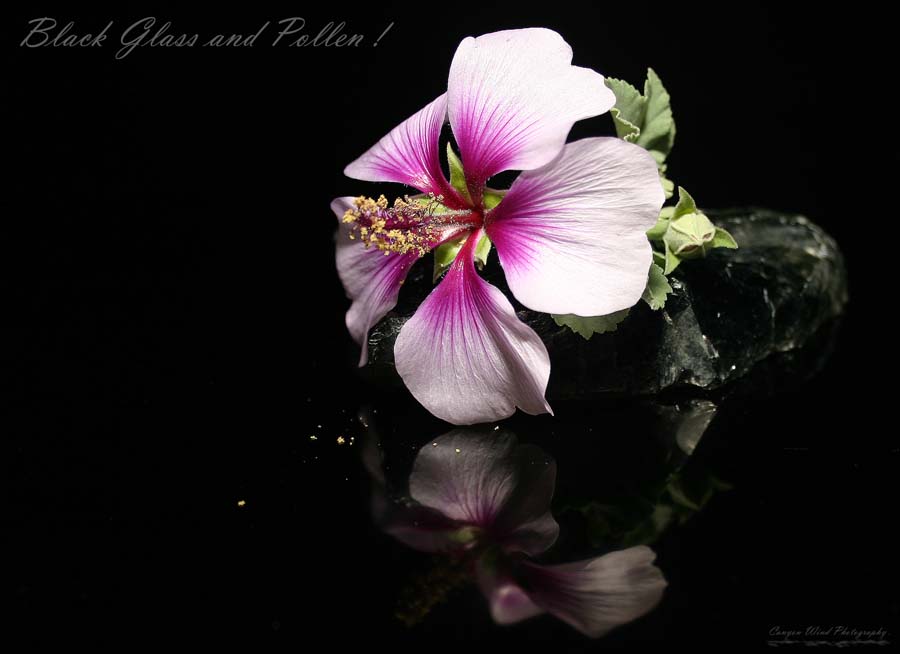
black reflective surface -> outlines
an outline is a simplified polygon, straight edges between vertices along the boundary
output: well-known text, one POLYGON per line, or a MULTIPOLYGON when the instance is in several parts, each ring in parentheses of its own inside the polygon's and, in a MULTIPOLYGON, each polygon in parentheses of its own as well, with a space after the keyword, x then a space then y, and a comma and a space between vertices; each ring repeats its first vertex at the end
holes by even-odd
MULTIPOLYGON (((3 21, 4 105, 10 109, 0 262, 0 406, 3 418, 3 520, 10 631, 30 642, 63 636, 73 643, 111 641, 127 647, 146 642, 276 641, 295 648, 366 643, 398 650, 466 646, 566 651, 655 646, 765 647, 775 629, 884 628, 895 645, 898 619, 895 505, 898 446, 894 432, 893 261, 890 251, 889 215, 892 168, 848 150, 863 139, 839 89, 861 76, 860 89, 883 86, 875 55, 849 75, 832 60, 843 59, 849 26, 826 25, 805 9, 745 7, 709 12, 683 7, 644 22, 639 38, 605 7, 479 7, 427 17, 422 6, 303 9, 310 24, 343 18, 370 32, 397 23, 375 52, 301 50, 203 51, 143 50, 119 62, 107 50, 21 50, 17 44, 28 11, 3 21), (669 586, 655 610, 594 642, 552 617, 539 617, 505 629, 495 625, 477 588, 461 585, 433 556, 405 547, 379 529, 371 515, 372 478, 359 457, 366 434, 357 414, 369 410, 392 477, 402 484, 419 447, 449 430, 406 396, 360 378, 342 319, 347 303, 333 269, 331 198, 358 190, 340 174, 346 162, 442 90, 453 48, 464 35, 526 25, 550 25, 573 45, 576 63, 636 81, 652 64, 672 92, 679 131, 669 170, 706 207, 759 205, 808 215, 836 238, 846 256, 851 300, 829 357, 825 346, 806 353, 818 374, 771 392, 766 382, 720 398, 674 396, 621 403, 552 401, 556 417, 516 415, 502 426, 548 453, 559 465, 552 511, 562 531, 546 562, 572 561, 638 542, 650 543, 669 586), (688 459, 678 444, 693 441, 684 425, 705 415, 692 401, 715 401, 716 413, 688 459), (451 585, 446 599, 420 611, 432 590, 451 585)), ((171 15, 180 30, 241 31, 272 15, 171 15)), ((613 132, 610 122, 600 119, 577 125, 570 139, 613 132)), ((88 29, 141 16, 71 15, 88 29)))

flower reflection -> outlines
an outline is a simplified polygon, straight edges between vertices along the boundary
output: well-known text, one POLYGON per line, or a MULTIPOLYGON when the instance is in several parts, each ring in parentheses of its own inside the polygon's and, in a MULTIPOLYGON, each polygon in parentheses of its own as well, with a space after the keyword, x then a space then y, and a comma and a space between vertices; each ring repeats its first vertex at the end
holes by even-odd
POLYGON ((511 624, 542 613, 552 614, 588 636, 597 637, 646 613, 659 602, 666 584, 661 571, 653 564, 654 554, 647 546, 638 546, 563 565, 543 565, 531 560, 549 549, 556 542, 560 529, 550 510, 556 475, 556 461, 536 446, 519 444, 513 434, 501 431, 454 430, 423 446, 414 460, 407 498, 389 499, 382 469, 369 449, 367 464, 376 481, 373 507, 377 523, 383 530, 416 550, 442 553, 460 559, 476 577, 477 584, 488 601, 493 619, 500 624, 511 624))

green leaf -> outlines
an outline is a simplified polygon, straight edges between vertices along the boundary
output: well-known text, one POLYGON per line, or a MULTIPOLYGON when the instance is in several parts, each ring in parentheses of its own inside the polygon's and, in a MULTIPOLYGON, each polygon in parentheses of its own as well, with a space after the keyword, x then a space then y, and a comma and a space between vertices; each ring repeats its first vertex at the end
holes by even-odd
POLYGON ((455 259, 465 240, 463 237, 443 244, 434 249, 433 283, 437 281, 455 259))
POLYGON ((662 309, 665 304, 668 294, 672 293, 673 289, 669 284, 662 268, 655 264, 651 264, 647 285, 641 298, 654 310, 662 309))
POLYGON ((617 136, 629 142, 634 142, 639 136, 641 131, 640 127, 642 123, 645 110, 645 102, 639 91, 635 87, 624 81, 612 78, 606 78, 605 83, 613 92, 616 98, 616 105, 611 109, 617 136))
POLYGON ((661 172, 660 175, 660 180, 662 184, 666 200, 672 197, 674 193, 674 183, 669 179, 661 172))
POLYGON ((648 545, 656 541, 673 521, 675 514, 673 507, 662 504, 653 507, 652 513, 642 522, 638 524, 632 529, 621 536, 620 548, 625 549, 639 545, 648 545))
POLYGON ((671 216, 673 220, 678 218, 683 215, 690 213, 697 213, 696 203, 692 197, 683 187, 679 186, 678 188, 679 194, 679 199, 671 216))
POLYGON ((677 268, 681 261, 672 251, 667 243, 665 243, 665 263, 664 274, 668 275, 677 268))
POLYGON ((622 118, 632 123, 637 124, 642 123, 645 109, 645 100, 638 89, 626 81, 608 77, 605 80, 606 85, 612 90, 616 98, 615 108, 621 113, 622 118))
POLYGON ((648 69, 647 77, 644 88, 645 112, 640 134, 636 142, 652 153, 658 152, 664 160, 670 152, 674 143, 676 129, 671 109, 670 96, 664 87, 660 79, 653 69, 648 69))
POLYGON ((665 166, 664 162, 666 157, 662 152, 654 150, 648 150, 648 155, 649 153, 656 163, 661 172, 665 166))
POLYGON ((479 269, 483 269, 487 262, 487 258, 490 252, 492 243, 485 232, 480 238, 475 250, 474 256, 476 264, 479 266, 479 269))
POLYGON ((611 111, 618 136, 627 142, 634 143, 640 135, 640 128, 629 121, 623 118, 621 112, 614 106, 611 111))
POLYGON ((665 253, 654 250, 653 253, 653 263, 664 269, 665 269, 666 265, 666 258, 665 253))
POLYGON ((648 69, 643 95, 633 86, 622 80, 607 77, 605 81, 616 97, 616 104, 611 110, 617 135, 626 141, 635 143, 649 151, 660 168, 673 147, 676 130, 671 108, 671 98, 655 71, 648 69))
POLYGON ((662 211, 656 225, 646 232, 647 235, 650 240, 661 240, 667 231, 669 226, 669 217, 664 216, 662 211))
MULTIPOLYGON (((466 238, 462 238, 445 243, 434 249, 433 282, 436 282, 446 270, 453 262, 466 240, 466 238)), ((486 234, 483 234, 476 247, 474 256, 476 264, 481 268, 485 267, 492 244, 486 234)))
POLYGON ((738 246, 735 240, 726 230, 717 227, 714 237, 710 243, 710 247, 714 248, 721 247, 732 249, 737 249, 738 246))
POLYGON ((603 316, 589 317, 583 317, 572 314, 567 314, 559 315, 551 314, 555 322, 560 326, 566 326, 587 340, 595 333, 611 332, 616 330, 618 326, 625 318, 629 312, 629 308, 603 316))
POLYGON ((466 200, 470 200, 470 197, 461 160, 455 153, 449 141, 446 148, 448 163, 450 171, 450 183, 466 200))
POLYGON ((703 506, 690 498, 680 484, 678 479, 674 479, 667 489, 675 503, 696 512, 701 510, 703 506))
POLYGON ((485 188, 483 195, 483 201, 485 210, 491 210, 499 204, 508 191, 506 190, 498 190, 485 188))

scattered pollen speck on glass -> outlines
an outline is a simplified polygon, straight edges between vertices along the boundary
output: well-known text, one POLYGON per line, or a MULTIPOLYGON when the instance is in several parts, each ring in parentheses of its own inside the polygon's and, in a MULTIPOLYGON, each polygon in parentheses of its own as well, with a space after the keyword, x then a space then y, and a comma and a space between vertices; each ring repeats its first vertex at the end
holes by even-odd
POLYGON ((343 436, 338 436, 336 440, 337 444, 341 445, 345 443, 346 442, 343 436))
POLYGON ((318 438, 314 435, 312 435, 308 438, 312 441, 316 441, 317 439, 318 438))
POLYGON ((461 452, 460 448, 456 448, 455 451, 456 453, 460 453, 461 452))
POLYGON ((246 501, 245 500, 241 500, 237 501, 237 507, 242 507, 246 505, 246 501))

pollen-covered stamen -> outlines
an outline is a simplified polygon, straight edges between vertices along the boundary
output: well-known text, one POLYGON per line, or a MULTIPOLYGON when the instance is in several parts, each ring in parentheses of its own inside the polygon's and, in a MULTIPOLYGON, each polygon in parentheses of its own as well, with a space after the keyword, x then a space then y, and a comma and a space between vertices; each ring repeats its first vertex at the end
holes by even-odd
POLYGON ((429 194, 429 196, 412 200, 408 196, 396 199, 391 207, 383 195, 376 200, 363 196, 354 199, 354 208, 346 210, 342 221, 350 226, 350 239, 358 238, 368 247, 375 246, 387 255, 393 252, 403 254, 414 252, 421 257, 444 239, 448 229, 480 224, 480 219, 470 211, 450 211, 442 203, 443 197, 429 194))

